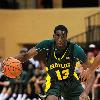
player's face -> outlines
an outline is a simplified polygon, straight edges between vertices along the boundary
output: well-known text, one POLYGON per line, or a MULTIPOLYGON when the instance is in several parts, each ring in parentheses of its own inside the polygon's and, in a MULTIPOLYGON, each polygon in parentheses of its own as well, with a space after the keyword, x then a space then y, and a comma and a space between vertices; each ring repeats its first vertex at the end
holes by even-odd
POLYGON ((56 46, 59 48, 63 48, 66 44, 67 35, 66 35, 65 31, 57 30, 55 34, 54 33, 53 37, 56 43, 56 46))

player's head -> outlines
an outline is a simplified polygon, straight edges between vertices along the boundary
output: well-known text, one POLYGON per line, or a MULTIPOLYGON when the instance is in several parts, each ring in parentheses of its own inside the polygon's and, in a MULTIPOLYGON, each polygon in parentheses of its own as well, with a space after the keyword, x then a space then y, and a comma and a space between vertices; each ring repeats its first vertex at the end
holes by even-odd
POLYGON ((59 25, 55 27, 53 37, 56 43, 57 47, 59 47, 60 48, 65 46, 67 37, 68 29, 63 25, 59 25))

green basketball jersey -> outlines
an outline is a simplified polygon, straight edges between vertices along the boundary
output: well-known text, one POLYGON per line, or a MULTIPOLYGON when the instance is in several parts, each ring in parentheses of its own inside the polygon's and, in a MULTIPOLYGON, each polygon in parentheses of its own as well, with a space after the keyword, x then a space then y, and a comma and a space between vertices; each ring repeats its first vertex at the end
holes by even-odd
POLYGON ((45 40, 41 42, 35 47, 38 52, 45 52, 46 56, 46 67, 48 74, 51 78, 51 80, 63 80, 68 78, 69 77, 75 76, 77 79, 76 73, 75 75, 74 68, 75 70, 74 66, 78 59, 79 60, 80 60, 81 63, 84 63, 87 59, 87 58, 82 48, 76 44, 72 42, 66 41, 67 43, 67 48, 66 46, 64 50, 62 49, 57 49, 55 45, 55 41, 53 40, 45 40))

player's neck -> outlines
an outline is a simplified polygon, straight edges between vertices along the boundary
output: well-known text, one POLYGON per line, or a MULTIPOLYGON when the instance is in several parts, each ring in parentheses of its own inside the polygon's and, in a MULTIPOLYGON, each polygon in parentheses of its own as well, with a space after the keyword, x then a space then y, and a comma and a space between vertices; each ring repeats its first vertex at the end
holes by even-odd
POLYGON ((56 44, 55 48, 57 50, 65 50, 67 46, 67 40, 64 45, 62 47, 58 47, 56 44))

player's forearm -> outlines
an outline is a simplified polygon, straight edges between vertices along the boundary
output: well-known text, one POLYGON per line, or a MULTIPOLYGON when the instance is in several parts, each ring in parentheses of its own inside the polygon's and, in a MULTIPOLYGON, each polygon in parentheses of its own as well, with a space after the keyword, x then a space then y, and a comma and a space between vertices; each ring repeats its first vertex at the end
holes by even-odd
POLYGON ((87 94, 88 95, 92 87, 95 80, 95 73, 93 73, 91 77, 87 82, 85 90, 84 90, 87 94))
POLYGON ((38 53, 35 48, 30 49, 28 52, 27 52, 24 54, 20 54, 14 57, 15 58, 21 61, 22 62, 24 62, 38 54, 38 53))

